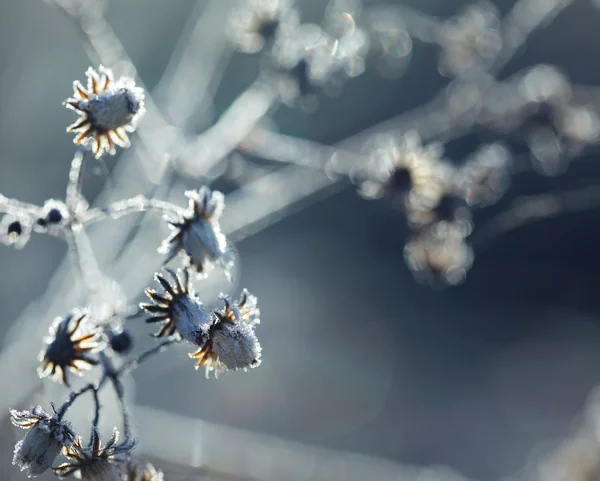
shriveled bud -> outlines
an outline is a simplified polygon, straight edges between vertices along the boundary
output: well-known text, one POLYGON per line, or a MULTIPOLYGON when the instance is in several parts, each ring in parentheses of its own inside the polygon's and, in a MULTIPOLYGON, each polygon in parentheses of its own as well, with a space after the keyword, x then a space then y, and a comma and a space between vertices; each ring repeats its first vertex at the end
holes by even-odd
POLYGON ((14 453, 13 464, 17 465, 30 476, 38 476, 50 468, 63 446, 70 447, 75 437, 69 424, 59 420, 56 416, 52 417, 43 411, 41 406, 36 406, 30 411, 22 411, 10 410, 11 420, 14 425, 28 430, 26 436, 16 444, 14 453))
POLYGON ((226 238, 222 233, 218 221, 224 207, 224 199, 223 194, 217 191, 212 191, 204 185, 199 191, 188 191, 184 194, 189 198, 189 207, 179 218, 169 221, 173 230, 172 234, 165 240, 158 252, 168 255, 164 263, 171 261, 179 252, 184 252, 189 266, 194 268, 199 273, 205 274, 211 268, 213 264, 223 268, 227 272, 232 268, 234 259, 233 251, 229 248, 226 238))

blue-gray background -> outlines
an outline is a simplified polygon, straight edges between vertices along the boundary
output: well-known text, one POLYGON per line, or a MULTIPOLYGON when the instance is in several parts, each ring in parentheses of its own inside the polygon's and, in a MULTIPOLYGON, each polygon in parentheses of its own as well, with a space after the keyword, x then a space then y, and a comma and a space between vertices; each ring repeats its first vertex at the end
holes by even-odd
MULTIPOLYGON (((598 288, 598 211, 576 214, 527 226, 496 240, 477 260, 464 285, 439 293, 416 284, 404 264, 401 250, 408 232, 400 216, 384 201, 364 202, 351 187, 286 219, 238 244, 242 265, 241 283, 259 296, 263 322, 259 329, 265 359, 261 368, 248 374, 231 374, 211 382, 193 370, 182 352, 162 354, 168 359, 139 369, 137 395, 148 405, 194 417, 316 445, 374 455, 416 465, 447 464, 477 479, 498 479, 520 470, 537 443, 563 437, 589 391, 599 381, 600 343, 598 288)), ((62 196, 74 144, 64 130, 73 117, 60 103, 70 94, 72 79, 81 78, 89 62, 76 31, 64 15, 39 0, 3 0, 0 4, 0 193, 41 205, 46 198, 62 196)), ((402 79, 386 80, 371 72, 349 83, 339 98, 322 100, 320 110, 308 116, 285 108, 274 116, 282 132, 331 144, 428 100, 448 81, 436 73, 437 48, 416 43, 410 68, 402 79)), ((191 0, 120 0, 111 3, 106 17, 121 39, 148 88, 157 84, 195 2, 191 0)), ((533 35, 526 49, 505 69, 505 75, 535 63, 553 63, 564 69, 576 84, 599 84, 600 70, 596 61, 600 14, 590 1, 576 1, 549 27, 533 35)), ((65 245, 55 238, 36 236, 23 251, 0 248, 0 332, 4 333, 25 307, 46 290, 51 275, 65 253, 65 245)), ((592 161, 574 165, 566 176, 544 180, 533 174, 523 175, 510 193, 537 192, 598 181, 600 172, 592 161)), ((235 55, 214 100, 217 115, 256 77, 257 61, 235 55)), ((428 13, 445 16, 459 10, 462 0, 415 1, 405 3, 428 13)), ((451 143, 449 153, 459 158, 477 146, 479 139, 476 135, 451 143)), ((85 178, 86 193, 93 197, 106 180, 102 171, 91 172, 85 178)), ((322 7, 320 0, 300 1, 300 9, 316 19, 322 7)), ((0 455, 2 472, 9 479, 16 474, 7 452, 0 455)), ((513 1, 497 0, 498 9, 506 11, 513 1)), ((2 438, 14 443, 14 430, 4 432, 2 438)), ((106 160, 110 170, 116 159, 106 160)), ((484 222, 485 213, 475 219, 484 222)))

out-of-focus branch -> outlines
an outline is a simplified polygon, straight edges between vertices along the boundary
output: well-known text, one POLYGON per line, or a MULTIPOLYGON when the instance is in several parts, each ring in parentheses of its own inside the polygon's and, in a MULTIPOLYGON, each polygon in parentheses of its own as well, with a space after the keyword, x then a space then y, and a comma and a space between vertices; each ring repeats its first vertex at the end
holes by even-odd
POLYGON ((196 177, 201 177, 206 175, 222 160, 238 146, 241 142, 245 140, 261 119, 277 104, 278 98, 277 94, 270 89, 268 85, 258 81, 235 100, 214 126, 201 134, 187 146, 182 156, 175 160, 176 167, 187 174, 196 177))

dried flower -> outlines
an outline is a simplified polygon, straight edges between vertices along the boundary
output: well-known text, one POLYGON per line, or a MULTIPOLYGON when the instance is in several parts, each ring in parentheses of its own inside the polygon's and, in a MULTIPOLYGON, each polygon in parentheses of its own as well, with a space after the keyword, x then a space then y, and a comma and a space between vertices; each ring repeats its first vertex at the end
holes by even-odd
POLYGON ((71 446, 63 449, 64 455, 71 460, 53 469, 58 477, 63 478, 75 473, 84 481, 121 481, 121 472, 127 456, 135 445, 135 441, 127 440, 117 445, 119 432, 115 429, 111 438, 103 448, 97 428, 93 428, 90 443, 87 448, 83 448, 81 437, 77 438, 71 446))
POLYGON ((214 311, 214 316, 208 331, 209 337, 206 343, 195 353, 190 354, 190 357, 198 359, 196 368, 204 365, 206 369, 206 377, 208 378, 210 371, 214 371, 216 378, 221 371, 242 369, 245 371, 261 364, 261 347, 254 331, 256 325, 260 323, 260 312, 257 306, 257 298, 244 289, 240 300, 236 303, 232 303, 228 297, 221 296, 221 300, 225 303, 225 309, 221 311, 214 311))
POLYGON ((387 195, 400 202, 401 208, 407 212, 416 211, 429 211, 437 205, 448 187, 447 170, 440 160, 441 151, 439 146, 435 145, 423 147, 417 132, 407 132, 400 142, 393 139, 383 139, 374 151, 367 172, 367 178, 361 183, 359 192, 365 197, 370 199, 377 198, 387 195))
POLYGON ((42 232, 49 232, 55 235, 69 220, 70 216, 68 208, 62 201, 54 199, 48 199, 44 205, 40 217, 36 220, 36 228, 42 232))
POLYGON ((78 120, 67 128, 67 132, 73 132, 77 134, 74 140, 76 144, 92 143, 92 151, 97 159, 105 152, 114 155, 116 151, 115 144, 125 148, 129 146, 130 142, 127 132, 134 132, 144 111, 144 93, 142 89, 136 86, 132 79, 124 77, 115 81, 110 70, 100 66, 99 73, 91 67, 85 72, 88 79, 86 90, 78 80, 73 83, 74 95, 63 103, 66 107, 74 110, 81 116, 78 120))
POLYGON ((79 312, 74 312, 63 318, 56 318, 50 330, 50 336, 46 340, 46 346, 40 354, 41 366, 37 369, 40 377, 50 376, 56 383, 61 381, 68 386, 67 368, 79 375, 93 365, 99 364, 97 360, 88 355, 102 347, 98 331, 84 332, 81 328, 82 321, 86 318, 87 313, 79 312))
POLYGON ((234 258, 234 253, 228 245, 226 237, 222 233, 218 221, 224 207, 224 197, 222 193, 203 186, 197 191, 188 191, 184 194, 189 198, 189 205, 188 210, 182 213, 179 219, 168 220, 173 231, 170 236, 164 240, 158 252, 167 255, 165 263, 169 262, 181 251, 185 252, 187 264, 194 267, 199 274, 205 274, 214 264, 222 268, 228 273, 233 264, 234 258))
POLYGON ((42 410, 41 406, 35 406, 31 411, 22 411, 10 410, 12 424, 28 431, 24 438, 15 445, 13 464, 19 466, 21 470, 26 470, 29 477, 37 476, 49 469, 62 448, 70 446, 75 438, 74 434, 69 423, 59 420, 56 415, 51 416, 42 410))
POLYGON ((508 189, 511 175, 510 169, 511 165, 511 159, 507 149, 498 143, 484 145, 468 159, 457 175, 457 186, 469 205, 483 207, 496 203, 508 189))
POLYGON ((417 279, 437 286, 445 284, 455 285, 463 281, 473 262, 473 253, 472 249, 465 240, 470 231, 465 231, 465 225, 451 222, 441 221, 425 228, 420 231, 409 241, 404 250, 406 262, 417 279))
POLYGON ((189 273, 187 269, 183 270, 184 278, 182 284, 176 273, 170 269, 166 269, 174 281, 171 283, 160 274, 155 275, 156 280, 161 284, 165 291, 164 293, 159 293, 151 289, 147 289, 146 293, 153 302, 149 304, 140 304, 140 307, 152 315, 146 322, 150 323, 163 322, 164 324, 154 337, 170 336, 176 333, 182 338, 198 346, 204 346, 208 336, 208 329, 211 320, 211 316, 202 303, 195 295, 189 279, 189 273))
POLYGON ((127 471, 123 476, 122 481, 162 481, 164 480, 162 472, 155 469, 154 466, 148 463, 144 465, 130 463, 128 467, 127 471))
POLYGON ((466 73, 475 68, 487 68, 502 49, 502 39, 500 33, 500 22, 497 10, 494 5, 486 1, 481 1, 468 6, 461 15, 447 20, 440 31, 439 41, 443 49, 440 59, 439 66, 441 72, 447 75, 457 75, 466 73))
POLYGON ((293 8, 291 0, 251 0, 244 2, 240 2, 240 6, 231 13, 229 25, 229 34, 232 40, 243 53, 258 53, 268 43, 274 40, 276 36, 289 34, 299 23, 298 14, 293 8))
POLYGON ((19 249, 23 248, 28 241, 30 237, 32 229, 31 220, 27 217, 18 213, 13 214, 8 214, 3 216, 0 222, 0 243, 10 246, 13 246, 19 249))

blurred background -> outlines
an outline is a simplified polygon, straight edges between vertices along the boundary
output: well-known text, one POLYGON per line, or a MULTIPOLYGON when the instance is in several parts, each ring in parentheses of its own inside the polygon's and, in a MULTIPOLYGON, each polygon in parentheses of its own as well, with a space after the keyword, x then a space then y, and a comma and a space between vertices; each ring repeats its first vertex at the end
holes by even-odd
MULTIPOLYGON (((543 477, 536 468, 566 438, 583 433, 583 448, 574 456, 582 470, 597 463, 592 391, 599 381, 600 347, 597 207, 600 171, 593 145, 556 175, 547 175, 530 160, 526 143, 511 140, 511 150, 526 162, 500 203, 474 213, 475 234, 524 195, 554 194, 568 189, 583 193, 582 208, 547 218, 513 229, 493 228, 474 245, 475 261, 462 285, 440 290, 416 282, 404 261, 403 249, 410 232, 400 211, 387 199, 365 201, 345 175, 329 177, 313 167, 288 166, 237 150, 211 172, 218 187, 233 194, 223 219, 234 218, 239 264, 233 287, 218 279, 214 285, 198 284, 201 298, 207 302, 222 289, 237 295, 243 286, 258 296, 262 322, 257 331, 263 347, 263 364, 252 372, 224 374, 217 382, 194 370, 184 345, 174 347, 137 369, 129 391, 140 453, 165 471, 165 480, 208 479, 352 480, 357 479, 594 479, 593 467, 588 477, 543 477), (243 186, 271 175, 274 183, 244 190, 243 186), (251 223, 254 213, 267 221, 251 223)), ((259 56, 239 53, 226 36, 229 12, 240 4, 229 0, 114 0, 99 8, 135 66, 117 64, 124 72, 135 74, 153 96, 162 121, 145 120, 129 151, 86 166, 84 194, 99 204, 145 192, 184 205, 183 190, 206 183, 186 169, 157 180, 156 173, 172 147, 207 130, 256 79, 264 63, 259 56)), ((40 0, 0 1, 0 193, 41 206, 47 198, 63 198, 74 146, 64 130, 74 117, 60 103, 71 94, 71 83, 99 60, 88 49, 79 25, 57 5, 40 0)), ((364 132, 395 125, 385 122, 411 111, 402 126, 419 126, 417 110, 454 81, 438 71, 441 46, 431 40, 445 20, 461 13, 467 2, 460 0, 388 1, 397 8, 401 67, 389 74, 368 58, 363 75, 348 80, 334 97, 319 91, 317 107, 280 106, 261 119, 262 128, 329 146, 340 144, 358 153, 363 152, 364 132)), ((21 434, 7 421, 8 408, 67 398, 67 390, 36 379, 37 355, 52 319, 68 310, 78 282, 60 238, 35 235, 23 250, 0 247, 0 310, 3 446, 0 456, 1 479, 24 479, 11 462, 13 444, 21 434)), ((556 9, 496 75, 502 81, 534 65, 551 64, 568 79, 590 108, 598 112, 600 68, 595 60, 600 12, 593 1, 519 0, 528 9, 556 9)), ((89 234, 105 272, 121 284, 131 302, 137 302, 161 261, 155 249, 168 232, 157 214, 93 225, 89 234)), ((421 134, 425 140, 443 141, 447 159, 458 164, 485 142, 506 139, 506 135, 478 126, 456 135, 421 134)), ((327 1, 304 0, 295 3, 303 22, 321 22, 327 1)), ((140 349, 152 345, 147 325, 130 321, 140 349)), ((500 18, 514 11, 514 0, 495 0, 500 18)), ((381 2, 366 2, 364 9, 381 7, 381 2)), ((109 428, 119 420, 103 419, 109 428)))

